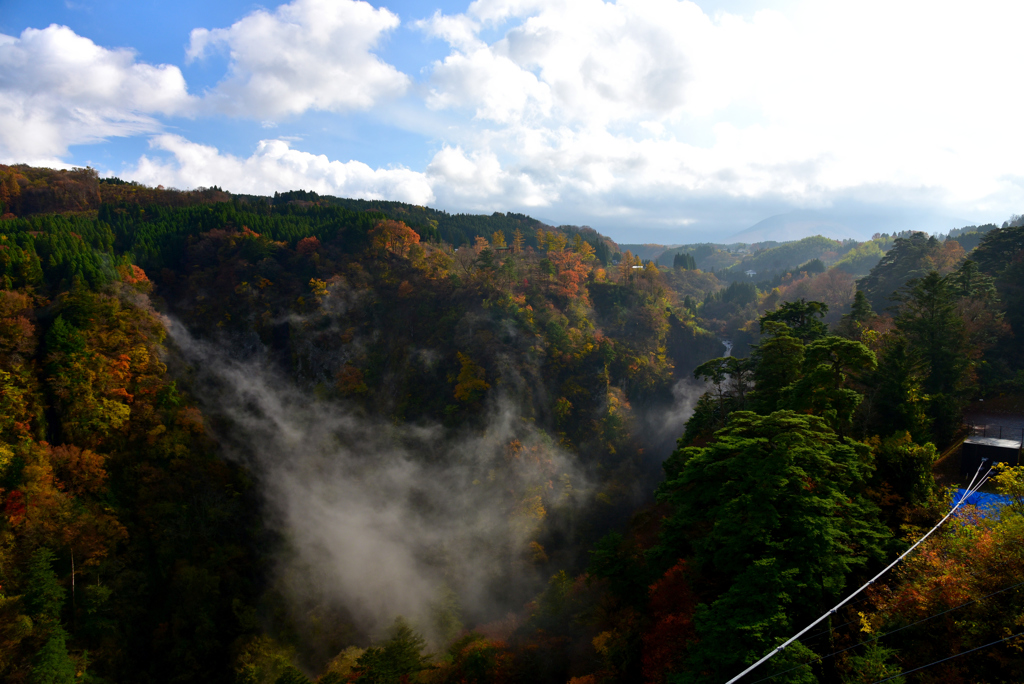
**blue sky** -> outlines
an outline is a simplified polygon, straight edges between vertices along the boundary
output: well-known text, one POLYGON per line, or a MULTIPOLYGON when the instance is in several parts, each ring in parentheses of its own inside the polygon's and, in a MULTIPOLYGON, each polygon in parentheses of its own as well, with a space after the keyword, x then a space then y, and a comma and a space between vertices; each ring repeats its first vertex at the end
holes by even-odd
POLYGON ((1020 132, 1022 55, 1015 35, 1024 18, 1023 3, 868 0, 827 2, 523 0, 370 4, 348 0, 294 0, 288 3, 126 0, 0 1, 0 162, 84 166, 149 184, 184 188, 215 184, 232 191, 267 194, 296 187, 343 196, 388 198, 463 212, 521 211, 554 223, 589 224, 622 242, 722 240, 769 216, 799 209, 832 216, 860 238, 883 225, 940 231, 968 222, 1001 221, 1024 208, 1024 136, 1020 132))

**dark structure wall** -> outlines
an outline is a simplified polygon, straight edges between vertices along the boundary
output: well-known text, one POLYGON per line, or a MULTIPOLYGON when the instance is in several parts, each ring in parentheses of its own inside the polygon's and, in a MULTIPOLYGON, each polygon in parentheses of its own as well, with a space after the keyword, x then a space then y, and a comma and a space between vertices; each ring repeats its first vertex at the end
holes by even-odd
POLYGON ((1011 465, 1020 465, 1021 459, 1021 441, 1009 440, 986 437, 970 437, 965 440, 961 449, 961 476, 971 476, 977 471, 982 459, 988 459, 988 465, 997 462, 1002 462, 1011 465))

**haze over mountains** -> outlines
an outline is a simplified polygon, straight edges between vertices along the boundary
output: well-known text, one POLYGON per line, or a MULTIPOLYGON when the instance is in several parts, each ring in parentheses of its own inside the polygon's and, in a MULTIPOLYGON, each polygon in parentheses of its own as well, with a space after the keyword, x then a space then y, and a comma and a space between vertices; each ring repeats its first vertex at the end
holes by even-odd
POLYGON ((721 244, 751 244, 767 242, 788 242, 818 235, 835 240, 868 240, 878 233, 894 234, 906 231, 918 231, 930 234, 943 234, 960 227, 985 223, 976 217, 966 217, 940 211, 918 211, 877 206, 849 204, 817 209, 794 209, 769 215, 741 229, 734 219, 716 222, 711 216, 692 226, 682 226, 672 229, 653 229, 644 231, 607 229, 597 228, 645 259, 656 258, 663 252, 688 244, 710 243, 721 244))
POLYGON ((769 241, 785 242, 819 234, 832 239, 870 239, 874 233, 890 233, 911 230, 929 233, 946 232, 951 229, 970 224, 971 220, 937 212, 898 212, 852 208, 832 208, 828 209, 800 209, 772 216, 761 221, 748 228, 733 235, 723 242, 738 242, 751 243, 769 241))

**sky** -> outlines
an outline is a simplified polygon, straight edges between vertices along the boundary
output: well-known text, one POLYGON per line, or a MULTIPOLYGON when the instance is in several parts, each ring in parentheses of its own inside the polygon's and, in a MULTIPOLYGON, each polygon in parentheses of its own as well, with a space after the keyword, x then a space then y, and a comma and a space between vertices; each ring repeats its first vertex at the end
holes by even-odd
POLYGON ((862 234, 880 226, 943 231, 969 223, 1001 222, 1024 209, 1024 135, 1021 131, 1024 61, 1017 34, 1024 23, 1024 2, 924 0, 706 1, 646 0, 497 0, 369 3, 350 0, 303 0, 267 5, 231 0, 0 0, 0 163, 93 167, 103 175, 181 189, 216 185, 233 192, 263 194, 299 188, 337 196, 392 199, 464 213, 521 212, 554 224, 590 225, 620 242, 719 242, 771 216, 793 212, 837 217, 862 234))

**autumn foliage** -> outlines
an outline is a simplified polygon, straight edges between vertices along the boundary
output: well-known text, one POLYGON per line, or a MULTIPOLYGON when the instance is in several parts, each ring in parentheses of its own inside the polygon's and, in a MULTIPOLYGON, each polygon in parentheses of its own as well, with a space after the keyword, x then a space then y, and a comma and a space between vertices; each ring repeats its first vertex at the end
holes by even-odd
POLYGON ((697 600, 686 576, 686 561, 681 560, 649 588, 650 618, 652 623, 643 636, 643 669, 644 681, 651 684, 662 684, 667 681, 668 673, 679 669, 683 664, 682 657, 687 647, 696 637, 693 621, 693 612, 696 607, 697 600))
MULTIPOLYGON (((985 387, 1010 392, 1019 383, 1023 255, 1018 227, 996 230, 974 252, 918 234, 860 248, 820 237, 815 259, 777 267, 768 285, 728 271, 741 250, 696 245, 684 270, 659 267, 653 245, 617 246, 588 228, 548 226, 521 214, 458 215, 392 202, 331 198, 303 190, 262 198, 232 196, 216 188, 182 192, 99 178, 94 171, 0 166, 0 670, 2 681, 296 683, 363 682, 601 684, 723 681, 856 586, 937 519, 946 506, 930 470, 943 444, 953 441, 964 402, 985 387), (322 595, 292 604, 275 560, 290 546, 258 492, 265 474, 235 455, 239 425, 199 406, 201 383, 165 336, 166 312, 205 344, 224 345, 238 358, 257 358, 328 410, 368 419, 379 431, 424 435, 496 454, 486 468, 439 483, 447 493, 483 492, 505 534, 473 541, 499 550, 480 587, 446 560, 453 549, 427 518, 411 535, 428 539, 437 574, 423 580, 441 596, 423 597, 423 614, 378 635, 322 595), (654 503, 660 462, 682 432, 654 503), (691 398, 693 369, 712 389, 691 398), (849 270, 830 267, 847 249, 849 270), (857 281, 871 257, 879 266, 857 281)), ((872 681, 1009 636, 1021 629, 1021 473, 1007 471, 997 481, 1015 501, 996 519, 972 511, 935 536, 820 640, 794 644, 762 678, 792 668, 792 681, 872 681), (857 643, 881 634, 881 647, 857 643)), ((913 675, 921 682, 1015 681, 1024 678, 1019 643, 1009 642, 913 675)), ((425 478, 447 454, 429 447, 410 451, 409 472, 425 478)), ((745 256, 769 264, 774 248, 751 248, 745 256)), ((361 454, 370 469, 382 454, 361 454)))
POLYGON ((387 252, 403 258, 407 255, 411 246, 420 242, 420 235, 413 230, 402 221, 386 220, 377 223, 369 234, 374 248, 382 252, 387 252))
MULTIPOLYGON (((207 516, 211 506, 226 508, 221 488, 234 479, 227 468, 204 457, 202 428, 189 427, 196 409, 185 406, 158 355, 164 329, 151 313, 133 304, 138 285, 149 281, 139 267, 123 270, 120 288, 97 294, 81 286, 56 298, 41 336, 35 332, 40 317, 33 297, 18 291, 0 291, 0 500, 2 504, 0 563, 0 624, 25 626, 3 631, 0 640, 0 677, 7 681, 39 680, 43 666, 113 674, 164 667, 149 648, 170 648, 173 642, 159 636, 159 622, 180 619, 185 576, 199 572, 223 574, 200 541, 179 525, 185 516, 207 516), (167 604, 148 617, 138 613, 132 605, 175 594, 179 605, 167 604), (126 659, 103 644, 132 642, 141 636, 135 655, 126 659), (49 603, 7 597, 32 596, 40 581, 48 586, 49 603), (186 511, 179 505, 186 493, 209 498, 186 511), (157 570, 147 561, 161 554, 177 560, 157 570), (28 562, 35 569, 26 575, 21 570, 28 562)), ((187 648, 198 657, 196 673, 211 664, 195 641, 187 648)), ((203 612, 218 610, 212 602, 203 612)))

